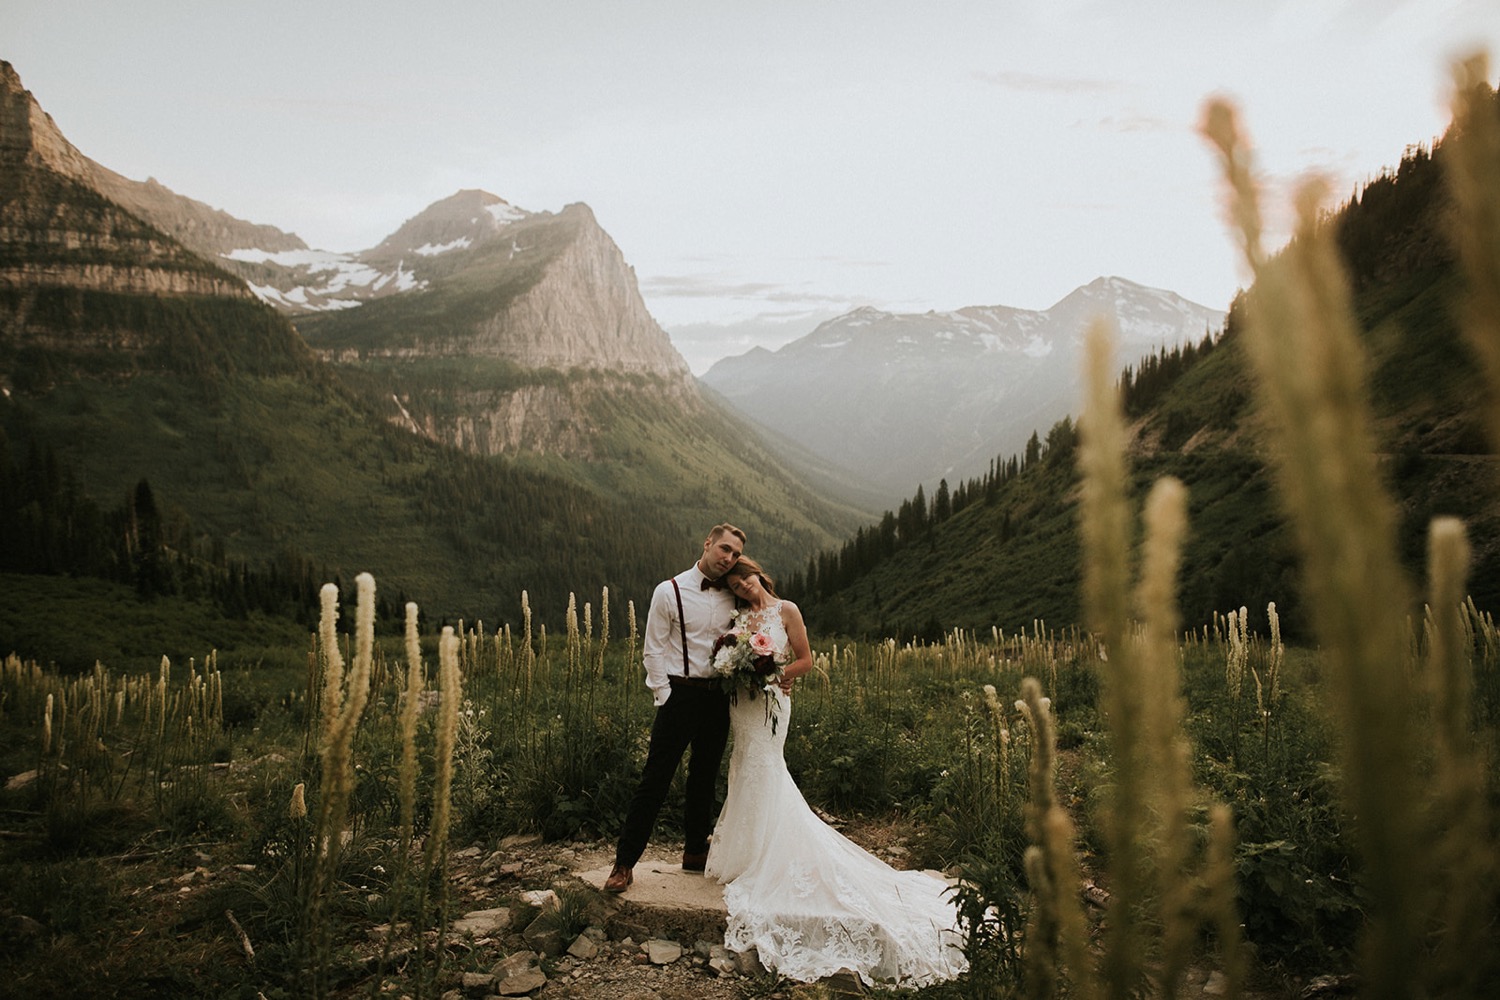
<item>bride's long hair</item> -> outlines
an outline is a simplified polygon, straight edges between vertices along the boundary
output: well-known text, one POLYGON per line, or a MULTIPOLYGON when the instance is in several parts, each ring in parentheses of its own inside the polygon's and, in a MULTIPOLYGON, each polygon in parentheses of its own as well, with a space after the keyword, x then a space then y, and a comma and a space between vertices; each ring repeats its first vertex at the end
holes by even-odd
POLYGON ((774 588, 774 581, 759 563, 747 556, 741 556, 727 574, 732 577, 737 576, 747 577, 753 575, 758 576, 762 586, 772 598, 780 599, 774 588))

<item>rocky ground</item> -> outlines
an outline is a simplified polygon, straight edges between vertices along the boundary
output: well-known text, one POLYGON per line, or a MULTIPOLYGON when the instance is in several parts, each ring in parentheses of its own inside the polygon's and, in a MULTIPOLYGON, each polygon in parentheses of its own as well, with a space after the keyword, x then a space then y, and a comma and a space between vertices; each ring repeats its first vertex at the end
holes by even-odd
MULTIPOLYGON (((476 846, 457 851, 452 868, 453 887, 480 931, 464 930, 463 947, 473 949, 465 966, 480 967, 449 992, 449 998, 528 995, 545 1000, 745 1000, 806 1000, 887 992, 866 987, 850 974, 814 984, 791 983, 765 971, 753 955, 734 955, 721 946, 726 917, 719 885, 680 869, 680 844, 654 844, 635 871, 635 882, 625 894, 614 896, 600 891, 613 857, 612 845, 601 843, 544 844, 539 838, 512 836, 490 851, 476 846), (580 933, 556 934, 537 915, 558 904, 579 908, 580 933)), ((826 816, 852 839, 897 868, 911 867, 909 845, 918 833, 914 824, 888 820, 845 824, 826 816)), ((1223 995, 1225 982, 1216 969, 1192 968, 1178 996, 1190 1000, 1208 1000, 1223 995)), ((1248 1000, 1268 1000, 1283 996, 1334 998, 1348 991, 1349 983, 1318 981, 1303 990, 1263 989, 1241 993, 1248 1000)), ((1084 897, 1097 917, 1107 899, 1106 892, 1091 883, 1084 897)))
MULTIPOLYGON (((755 956, 730 954, 722 945, 725 917, 721 887, 700 875, 680 870, 681 844, 655 844, 635 869, 635 884, 619 897, 599 891, 614 859, 612 845, 601 843, 545 844, 535 837, 511 837, 492 851, 476 846, 456 851, 451 868, 454 889, 470 919, 456 928, 470 952, 464 967, 480 967, 454 988, 452 996, 531 996, 546 1000, 699 1000, 738 1000, 763 997, 769 1000, 854 995, 869 992, 854 976, 836 977, 819 984, 797 984, 779 980, 761 967, 755 956), (574 921, 584 925, 582 932, 555 933, 553 922, 537 918, 556 907, 581 909, 574 921)), ((873 823, 844 831, 894 866, 905 867, 911 830, 901 824, 873 823)))
MULTIPOLYGON (((539 837, 515 836, 496 842, 454 845, 449 862, 449 894, 458 918, 449 929, 442 987, 445 1000, 518 996, 558 1000, 806 1000, 892 991, 866 987, 850 975, 808 985, 785 981, 761 968, 755 956, 730 954, 722 945, 726 916, 720 886, 701 875, 680 870, 681 844, 655 843, 635 870, 635 884, 619 897, 601 891, 613 858, 613 844, 601 842, 544 843, 539 837)), ((255 965, 254 943, 212 890, 253 872, 253 866, 222 863, 207 844, 114 859, 142 876, 130 892, 179 931, 181 946, 203 952, 195 961, 255 965)), ((341 999, 411 996, 413 989, 399 953, 382 961, 386 928, 372 928, 333 992, 341 999), (371 976, 379 967, 394 970, 372 993, 371 976)), ((897 868, 908 868, 919 829, 908 821, 888 819, 845 823, 826 816, 854 841, 897 868)), ((34 948, 45 933, 34 920, 0 907, 0 945, 34 948)), ((1348 982, 1314 983, 1242 994, 1251 1000, 1296 996, 1321 1000, 1347 993, 1348 982)), ((1214 969, 1193 969, 1179 998, 1205 1000, 1222 995, 1224 982, 1214 969)), ((1097 918, 1108 896, 1092 883, 1085 897, 1097 918)))

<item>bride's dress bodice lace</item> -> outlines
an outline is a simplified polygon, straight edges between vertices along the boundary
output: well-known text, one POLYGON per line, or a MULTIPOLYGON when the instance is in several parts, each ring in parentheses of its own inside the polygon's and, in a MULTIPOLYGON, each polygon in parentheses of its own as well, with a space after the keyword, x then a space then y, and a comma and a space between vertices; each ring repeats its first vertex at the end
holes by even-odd
MULTIPOLYGON (((731 708, 732 747, 728 795, 713 835, 706 874, 726 883, 728 918, 726 946, 737 952, 757 948, 762 963, 789 978, 811 982, 847 968, 857 971, 866 982, 891 981, 914 987, 953 978, 967 968, 955 910, 943 881, 920 872, 897 871, 848 840, 814 815, 786 769, 783 753, 792 701, 776 687, 753 699, 741 695, 731 708), (762 697, 774 698, 779 725, 769 725, 762 697)), ((763 611, 761 626, 783 649, 788 642, 778 603, 763 611)))

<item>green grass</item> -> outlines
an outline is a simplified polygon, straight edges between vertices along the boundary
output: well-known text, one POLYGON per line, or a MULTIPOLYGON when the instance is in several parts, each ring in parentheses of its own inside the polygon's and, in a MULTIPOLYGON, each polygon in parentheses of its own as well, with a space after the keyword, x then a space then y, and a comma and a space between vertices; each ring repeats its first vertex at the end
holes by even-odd
MULTIPOLYGON (((304 780, 316 802, 316 761, 301 758, 307 639, 295 636, 286 645, 222 656, 227 728, 203 745, 221 745, 232 766, 228 774, 157 806, 132 778, 122 799, 69 800, 45 822, 35 800, 10 795, 0 802, 23 835, 0 841, 0 900, 45 925, 46 937, 0 961, 0 969, 42 989, 68 984, 87 997, 151 983, 192 993, 289 984, 296 968, 297 899, 276 879, 275 857, 295 842, 285 812, 289 787, 304 780), (175 877, 201 864, 197 851, 213 855, 214 887, 175 904, 175 877), (259 968, 246 968, 221 914, 233 908, 261 951, 259 968), (129 933, 129 951, 84 946, 86 940, 118 941, 129 933), (252 873, 225 881, 234 864, 257 865, 252 873)), ((986 865, 985 886, 1025 893, 1018 866, 1025 764, 1024 730, 1011 707, 1022 675, 1039 676, 1050 689, 1069 763, 1058 790, 1078 818, 1089 870, 1103 863, 1092 804, 1110 780, 1109 738, 1094 704, 1098 691, 1095 647, 1073 635, 1057 646, 1012 638, 1001 648, 987 634, 908 648, 875 644, 832 648, 817 636, 824 669, 800 683, 787 748, 788 764, 810 802, 841 815, 918 817, 922 830, 911 860, 923 866, 986 865), (1008 770, 996 762, 995 728, 978 691, 992 683, 1017 742, 1008 770), (989 784, 1004 773, 1013 786, 1008 799, 989 784)), ((1255 720, 1253 687, 1247 674, 1238 729, 1232 725, 1220 642, 1194 642, 1182 650, 1196 779, 1208 793, 1231 802, 1238 821, 1240 902, 1247 932, 1267 964, 1288 973, 1347 969, 1359 923, 1360 877, 1340 814, 1316 653, 1291 649, 1283 673, 1284 698, 1268 736, 1255 720)), ((517 643, 507 649, 487 640, 465 656, 465 692, 475 723, 461 739, 455 795, 457 843, 494 842, 508 833, 537 829, 555 838, 612 838, 643 754, 651 709, 619 624, 607 649, 584 637, 573 654, 559 635, 528 670, 517 643)), ((348 974, 367 927, 386 919, 367 893, 387 887, 395 809, 397 644, 382 638, 377 651, 376 687, 356 739, 355 841, 338 885, 334 976, 348 974)), ((0 761, 12 772, 35 766, 37 722, 29 712, 0 715, 0 761)), ((179 621, 141 626, 195 642, 203 613, 181 602, 159 602, 156 610, 179 621)), ((10 705, 39 706, 37 691, 7 691, 10 705)), ((417 817, 420 833, 431 788, 424 766, 417 817)), ((679 818, 669 807, 658 835, 671 838, 679 818)), ((116 750, 129 748, 129 723, 108 739, 116 750)), ((418 735, 425 761, 433 738, 428 719, 418 735)), ((65 607, 73 596, 50 592, 35 597, 65 607)), ((95 612, 111 607, 96 593, 95 612)), ((430 634, 423 655, 434 660, 430 634)))
POLYGON ((219 651, 221 668, 254 667, 270 662, 284 665, 298 645, 306 646, 309 630, 285 619, 253 612, 243 619, 227 618, 209 601, 195 596, 161 597, 143 601, 131 587, 97 580, 49 576, 0 574, 0 588, 7 596, 0 604, 0 657, 13 653, 72 674, 92 669, 97 660, 114 672, 156 672, 164 655, 185 671, 189 658, 201 664, 210 652, 219 651))

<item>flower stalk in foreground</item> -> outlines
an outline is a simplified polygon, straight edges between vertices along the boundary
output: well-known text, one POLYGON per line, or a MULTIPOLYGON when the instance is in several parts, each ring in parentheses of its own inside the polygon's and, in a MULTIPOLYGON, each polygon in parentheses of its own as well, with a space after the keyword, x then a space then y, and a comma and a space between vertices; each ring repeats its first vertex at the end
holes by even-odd
POLYGON ((1331 226, 1321 225, 1322 183, 1306 182, 1297 193, 1298 226, 1294 238, 1274 261, 1267 260, 1260 246, 1258 198, 1249 174, 1249 153, 1230 104, 1214 100, 1206 109, 1202 131, 1220 155, 1229 196, 1229 216, 1256 284, 1247 298, 1244 343, 1256 377, 1257 396, 1269 426, 1271 455, 1282 501, 1296 532, 1302 557, 1305 600, 1329 666, 1329 692, 1341 724, 1344 787, 1365 864, 1371 920, 1366 938, 1366 974, 1373 996, 1406 997, 1416 993, 1423 846, 1420 831, 1411 685, 1403 662, 1406 646, 1404 623, 1410 604, 1396 552, 1395 513, 1376 466, 1375 436, 1364 385, 1364 358, 1331 226))

